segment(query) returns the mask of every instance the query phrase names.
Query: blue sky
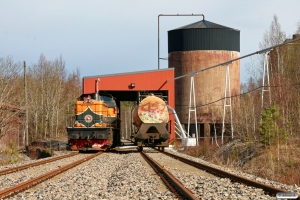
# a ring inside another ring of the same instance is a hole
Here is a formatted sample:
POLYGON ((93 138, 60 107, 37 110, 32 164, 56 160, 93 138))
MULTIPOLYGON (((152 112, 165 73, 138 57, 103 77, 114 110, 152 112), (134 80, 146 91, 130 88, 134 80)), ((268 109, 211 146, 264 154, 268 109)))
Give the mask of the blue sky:
MULTIPOLYGON (((39 57, 42 53, 50 60, 63 56, 68 71, 80 70, 82 76, 91 76, 157 69, 158 45, 158 14, 204 14, 206 20, 222 25, 241 30, 241 56, 249 54, 258 50, 264 33, 270 26, 274 14, 277 15, 282 28, 289 37, 296 32, 296 25, 300 20, 299 10, 300 6, 299 0, 216 0, 105 0, 26 0, 22 1, 10 0, 0 0, 0 57, 12 56, 15 61, 26 61, 27 65, 32 65, 38 62, 39 57)), ((167 57, 167 31, 185 25, 202 20, 202 17, 160 17, 160 57, 167 57)), ((245 81, 248 74, 245 64, 248 60, 243 60, 241 64, 241 80, 245 81)), ((167 68, 167 61, 160 61, 160 68, 167 68)))

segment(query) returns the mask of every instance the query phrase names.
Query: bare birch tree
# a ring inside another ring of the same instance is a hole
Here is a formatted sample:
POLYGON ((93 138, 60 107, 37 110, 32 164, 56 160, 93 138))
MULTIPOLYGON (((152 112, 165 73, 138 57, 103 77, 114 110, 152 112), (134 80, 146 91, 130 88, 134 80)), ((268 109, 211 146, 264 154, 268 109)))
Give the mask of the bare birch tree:
POLYGON ((67 119, 69 114, 66 112, 70 110, 74 111, 74 107, 70 108, 69 102, 75 102, 76 98, 80 95, 81 88, 80 75, 78 70, 77 73, 68 74, 65 68, 65 63, 61 57, 52 61, 46 59, 45 55, 41 55, 38 63, 30 68, 29 73, 30 80, 28 81, 29 89, 29 98, 31 108, 30 117, 32 119, 31 128, 31 134, 33 139, 44 138, 53 138, 61 136, 61 133, 65 133, 66 127, 65 119, 67 119))
POLYGON ((20 103, 20 100, 18 94, 21 91, 17 92, 16 91, 18 81, 20 78, 20 73, 22 68, 21 63, 15 63, 11 57, 8 57, 4 58, 0 58, 0 138, 2 137, 14 127, 10 126, 10 122, 18 115, 21 110, 14 105, 20 103))
POLYGON ((295 33, 298 34, 300 34, 300 20, 297 24, 297 29, 295 33))
POLYGON ((259 44, 260 49, 264 49, 272 46, 280 44, 284 42, 286 38, 286 33, 282 30, 277 16, 275 14, 273 17, 273 21, 272 21, 270 26, 268 30, 266 30, 263 36, 263 40, 259 44))

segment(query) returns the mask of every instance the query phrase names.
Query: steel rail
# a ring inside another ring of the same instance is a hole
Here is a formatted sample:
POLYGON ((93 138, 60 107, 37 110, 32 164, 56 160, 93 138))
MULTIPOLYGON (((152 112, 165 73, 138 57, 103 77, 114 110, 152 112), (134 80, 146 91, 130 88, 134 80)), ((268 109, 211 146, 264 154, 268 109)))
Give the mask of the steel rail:
MULTIPOLYGON (((171 153, 161 151, 157 149, 156 150, 164 154, 179 160, 180 161, 188 164, 200 169, 205 170, 210 173, 223 177, 228 178, 234 181, 242 183, 246 185, 251 186, 262 189, 270 195, 275 195, 278 193, 289 193, 289 191, 288 191, 270 186, 256 181, 251 180, 247 178, 236 175, 223 170, 212 167, 213 166, 206 165, 202 163, 197 162, 175 155, 171 153)), ((299 193, 298 196, 300 197, 299 193)))
POLYGON ((13 168, 5 169, 0 171, 0 176, 3 175, 11 173, 18 171, 24 170, 31 167, 40 165, 44 164, 58 160, 65 158, 71 157, 76 155, 79 153, 77 152, 78 153, 73 153, 57 157, 56 157, 49 159, 36 162, 19 166, 13 168))
POLYGON ((143 154, 141 154, 146 161, 152 168, 155 172, 160 178, 164 183, 176 197, 181 198, 180 194, 176 191, 176 190, 164 177, 155 166, 152 162, 147 159, 149 157, 145 157, 145 155, 143 154))
POLYGON ((142 156, 147 162, 161 178, 161 179, 171 191, 172 192, 179 198, 182 198, 182 196, 186 199, 193 200, 197 200, 198 198, 188 189, 184 187, 184 185, 169 172, 165 169, 159 164, 152 159, 143 152, 139 152, 142 156), (179 192, 180 194, 177 193, 179 192))
POLYGON ((45 174, 39 176, 30 180, 24 182, 9 188, 0 191, 0 199, 2 199, 10 197, 14 195, 32 187, 55 176, 68 170, 74 167, 95 157, 103 153, 104 152, 98 152, 98 153, 74 162, 64 166, 58 169, 54 170, 51 171, 45 174))

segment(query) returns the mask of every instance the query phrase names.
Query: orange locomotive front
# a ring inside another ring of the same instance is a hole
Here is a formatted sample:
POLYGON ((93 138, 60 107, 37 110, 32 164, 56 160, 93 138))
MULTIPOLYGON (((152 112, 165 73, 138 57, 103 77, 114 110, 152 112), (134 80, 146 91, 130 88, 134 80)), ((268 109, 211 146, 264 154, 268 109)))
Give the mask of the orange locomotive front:
POLYGON ((82 95, 76 103, 75 108, 75 118, 73 126, 67 128, 68 134, 68 145, 71 150, 87 151, 90 150, 105 150, 110 148, 120 143, 120 137, 119 120, 117 116, 117 108, 113 98, 111 95, 105 94, 100 95, 98 94, 91 94, 87 95, 82 95), (110 111, 115 109, 115 112, 110 111))

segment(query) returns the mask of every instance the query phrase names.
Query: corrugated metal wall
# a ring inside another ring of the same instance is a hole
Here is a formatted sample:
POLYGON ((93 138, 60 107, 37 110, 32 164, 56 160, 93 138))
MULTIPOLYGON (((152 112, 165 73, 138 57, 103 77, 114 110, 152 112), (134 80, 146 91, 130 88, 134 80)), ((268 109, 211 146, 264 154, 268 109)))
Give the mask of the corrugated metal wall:
POLYGON ((180 51, 206 50, 222 50, 235 51, 240 52, 240 32, 236 30, 232 29, 208 28, 200 28, 198 29, 194 28, 192 29, 179 29, 168 31, 168 53, 180 51))

